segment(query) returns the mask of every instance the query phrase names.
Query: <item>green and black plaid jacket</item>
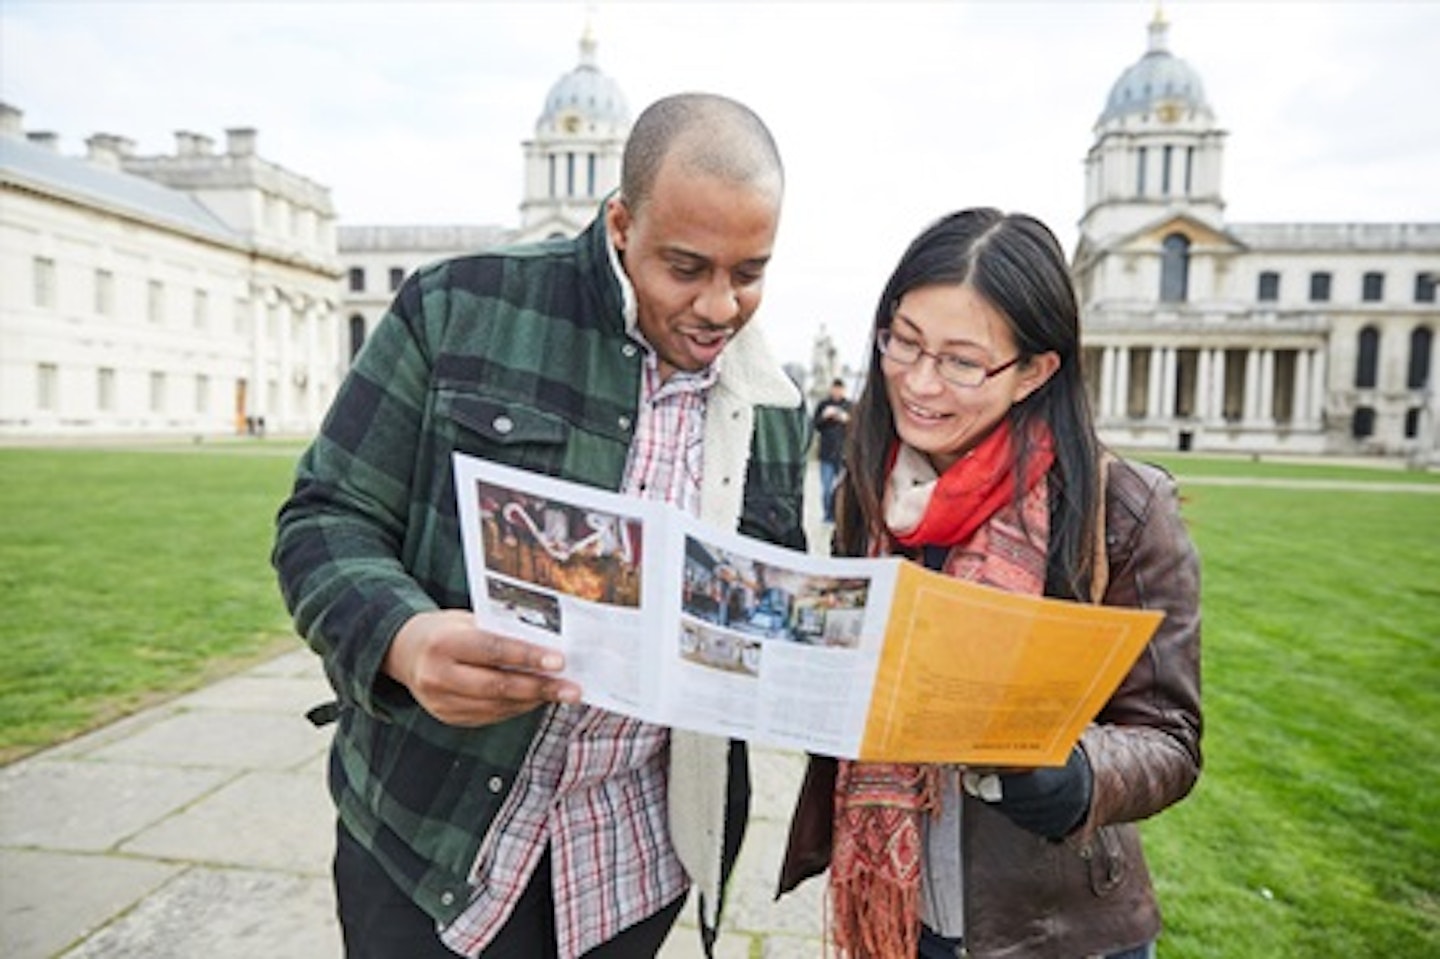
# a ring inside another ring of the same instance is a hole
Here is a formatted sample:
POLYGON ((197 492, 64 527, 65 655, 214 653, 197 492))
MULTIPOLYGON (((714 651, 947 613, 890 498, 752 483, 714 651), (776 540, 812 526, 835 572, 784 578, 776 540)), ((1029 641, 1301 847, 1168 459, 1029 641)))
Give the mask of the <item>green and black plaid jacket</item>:
MULTIPOLYGON (((451 455, 455 449, 525 469, 612 490, 619 488, 636 417, 644 354, 625 332, 620 288, 610 264, 602 217, 578 238, 450 260, 421 270, 405 283, 346 378, 319 435, 300 461, 293 494, 280 511, 273 561, 298 630, 321 656, 339 700, 339 723, 330 766, 331 790, 344 824, 438 922, 449 923, 467 904, 467 876, 485 831, 503 802, 536 730, 540 710, 481 730, 447 727, 425 714, 405 689, 379 671, 390 640, 408 617, 423 610, 470 607, 457 521, 451 455)), ((804 549, 801 494, 808 423, 797 393, 794 408, 756 407, 738 527, 746 535, 804 549)))

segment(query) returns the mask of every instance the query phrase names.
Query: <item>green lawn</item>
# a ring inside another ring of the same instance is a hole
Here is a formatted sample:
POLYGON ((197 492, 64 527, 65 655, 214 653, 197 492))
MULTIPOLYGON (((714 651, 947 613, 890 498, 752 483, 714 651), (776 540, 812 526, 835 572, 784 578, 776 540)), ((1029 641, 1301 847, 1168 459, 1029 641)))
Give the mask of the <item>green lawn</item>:
POLYGON ((1191 798, 1144 827, 1168 925, 1160 955, 1165 958, 1440 956, 1440 650, 1440 495, 1183 486, 1186 513, 1203 559, 1205 773, 1191 798))
MULTIPOLYGON (((1440 956, 1440 612, 1440 494, 1184 484, 1184 477, 1237 476, 1435 484, 1440 476, 1405 471, 1159 456, 1181 478, 1185 510, 1204 562, 1206 770, 1194 795, 1144 827, 1167 921, 1162 958, 1440 956)), ((0 760, 12 758, 295 645, 268 563, 274 512, 286 493, 298 445, 255 441, 142 450, 0 450, 0 632, 7 663, 0 675, 0 760)))
POLYGON ((287 491, 298 445, 253 443, 122 451, 0 449, 0 596, 5 612, 0 624, 6 667, 0 671, 0 762, 121 716, 158 697, 183 691, 294 643, 268 560, 275 511, 287 491))

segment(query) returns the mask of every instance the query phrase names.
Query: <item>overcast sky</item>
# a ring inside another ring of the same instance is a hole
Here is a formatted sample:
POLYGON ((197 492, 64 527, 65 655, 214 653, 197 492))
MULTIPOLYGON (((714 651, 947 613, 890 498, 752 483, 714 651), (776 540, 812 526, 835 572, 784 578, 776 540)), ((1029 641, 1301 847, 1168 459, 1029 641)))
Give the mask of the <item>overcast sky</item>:
MULTIPOLYGON (((0 5, 0 98, 23 111, 26 129, 58 132, 63 153, 83 153, 85 137, 100 131, 130 137, 141 154, 173 152, 176 129, 207 134, 222 145, 227 127, 254 127, 262 156, 330 187, 341 223, 519 223, 523 139, 531 136, 550 85, 578 63, 578 42, 588 18, 598 39, 598 66, 622 85, 633 115, 658 96, 685 89, 712 90, 746 100, 771 124, 787 164, 787 204, 761 317, 787 359, 808 361, 815 331, 825 323, 849 363, 859 364, 875 298, 905 243, 936 215, 965 206, 989 205, 1036 214, 1073 250, 1083 199, 1082 163, 1110 87, 1144 52, 1154 2, 685 2, 293 2, 5 0, 0 5)), ((1168 0, 1171 51, 1197 68, 1227 140, 1223 183, 1229 222, 1440 221, 1440 2, 1265 3, 1168 0)))

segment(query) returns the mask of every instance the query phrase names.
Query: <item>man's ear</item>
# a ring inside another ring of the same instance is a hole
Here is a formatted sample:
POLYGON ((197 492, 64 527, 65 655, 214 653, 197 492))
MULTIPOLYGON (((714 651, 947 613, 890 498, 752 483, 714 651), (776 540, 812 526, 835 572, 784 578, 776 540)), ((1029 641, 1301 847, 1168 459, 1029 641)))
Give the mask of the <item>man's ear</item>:
POLYGON ((1032 357, 1019 368, 1018 387, 1014 402, 1018 403, 1033 393, 1046 383, 1060 367, 1060 358, 1055 351, 1048 351, 1032 357))
POLYGON ((607 231, 615 247, 621 251, 625 250, 628 242, 628 233, 632 220, 630 210, 621 196, 617 194, 607 199, 605 216, 607 231))

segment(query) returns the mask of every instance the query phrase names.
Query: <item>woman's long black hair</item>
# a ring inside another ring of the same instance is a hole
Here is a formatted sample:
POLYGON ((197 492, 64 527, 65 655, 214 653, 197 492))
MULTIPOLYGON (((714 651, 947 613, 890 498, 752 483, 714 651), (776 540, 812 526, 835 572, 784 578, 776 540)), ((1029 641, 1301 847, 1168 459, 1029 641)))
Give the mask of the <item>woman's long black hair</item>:
POLYGON ((896 305, 908 291, 927 286, 968 284, 1005 316, 1024 362, 1048 350, 1057 353, 1061 364, 1047 382, 1011 408, 1008 414, 1020 476, 1032 451, 1029 426, 1036 421, 1049 425, 1056 459, 1051 469, 1051 519, 1047 589, 1074 598, 1087 597, 1094 561, 1099 447, 1082 377, 1077 299, 1062 249, 1051 231, 1034 217, 979 207, 952 213, 934 222, 910 243, 890 277, 876 307, 866 383, 855 405, 845 451, 845 471, 837 501, 835 545, 842 555, 866 555, 874 536, 883 535, 882 502, 888 453, 897 438, 874 334, 890 325, 896 305))

